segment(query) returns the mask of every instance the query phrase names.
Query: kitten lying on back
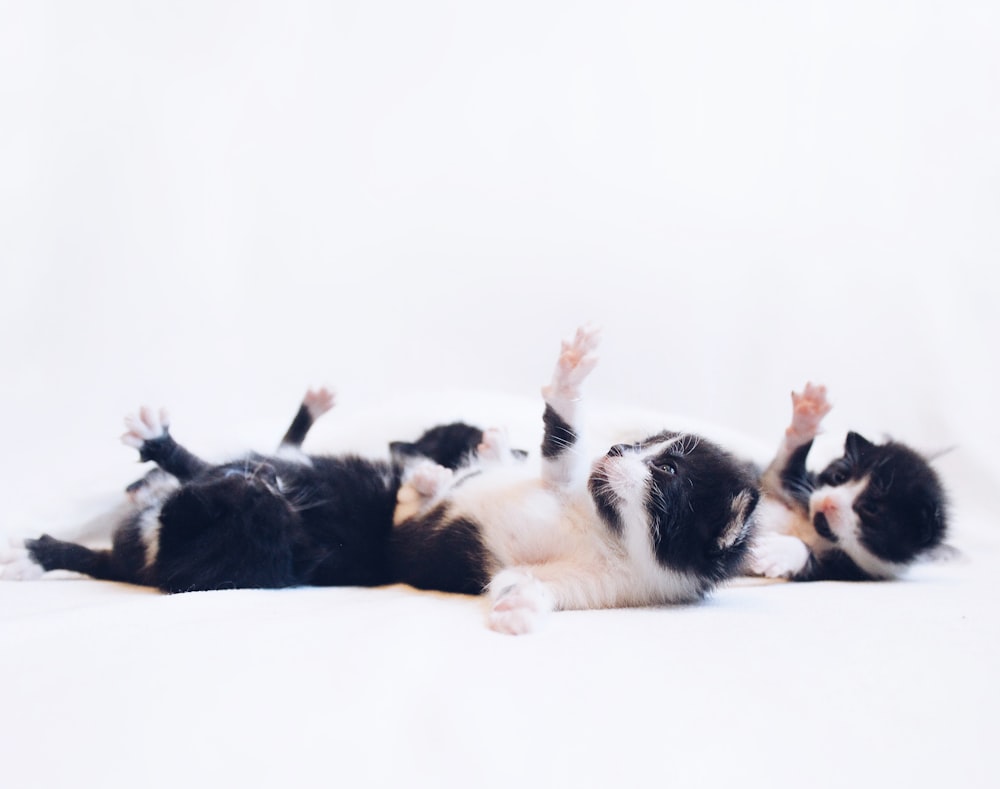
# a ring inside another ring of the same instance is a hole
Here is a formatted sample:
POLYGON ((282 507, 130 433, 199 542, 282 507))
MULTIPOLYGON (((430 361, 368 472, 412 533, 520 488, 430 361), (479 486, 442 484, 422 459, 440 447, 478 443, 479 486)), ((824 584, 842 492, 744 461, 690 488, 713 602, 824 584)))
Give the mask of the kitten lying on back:
POLYGON ((752 552, 750 567, 752 574, 798 580, 866 580, 895 578, 920 557, 927 556, 942 544, 946 531, 946 502, 941 482, 926 460, 905 445, 891 441, 877 446, 853 431, 847 435, 843 454, 817 475, 806 469, 806 460, 821 421, 830 409, 824 387, 807 384, 802 393, 793 393, 793 417, 776 456, 763 475, 759 530, 752 552))
POLYGON ((752 474, 721 449, 695 435, 664 432, 633 445, 616 445, 594 460, 584 452, 579 414, 580 385, 596 364, 597 333, 582 328, 562 349, 551 384, 543 389, 544 406, 540 472, 529 463, 513 463, 499 433, 486 434, 477 465, 455 473, 426 462, 415 468, 402 487, 388 551, 392 577, 421 588, 473 594, 489 591, 489 627, 504 633, 530 633, 551 610, 630 606, 695 601, 739 571, 748 549, 758 495, 752 474))
MULTIPOLYGON (((169 433, 167 415, 146 409, 125 421, 129 429, 122 441, 139 450, 141 460, 154 460, 159 467, 128 488, 134 508, 115 529, 111 550, 97 550, 45 536, 26 541, 18 572, 66 569, 103 579, 155 586, 166 592, 234 588, 274 588, 301 585, 375 585, 387 583, 385 549, 400 482, 402 463, 366 460, 356 456, 308 456, 299 449, 314 420, 332 406, 332 395, 322 390, 308 392, 277 453, 270 456, 251 454, 217 466, 204 462, 176 443, 169 433)), ((459 423, 435 428, 413 444, 398 443, 400 454, 415 457, 425 453, 443 463, 456 464, 482 437, 481 430, 459 423)))

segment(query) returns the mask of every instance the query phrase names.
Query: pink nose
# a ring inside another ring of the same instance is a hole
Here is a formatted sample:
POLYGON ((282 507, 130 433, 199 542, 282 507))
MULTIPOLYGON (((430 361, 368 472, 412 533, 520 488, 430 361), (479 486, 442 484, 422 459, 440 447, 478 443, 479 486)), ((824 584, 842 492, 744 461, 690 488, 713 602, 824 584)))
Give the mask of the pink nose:
POLYGON ((824 514, 834 512, 838 509, 837 503, 835 501, 832 497, 825 497, 816 502, 816 511, 824 513, 824 514))

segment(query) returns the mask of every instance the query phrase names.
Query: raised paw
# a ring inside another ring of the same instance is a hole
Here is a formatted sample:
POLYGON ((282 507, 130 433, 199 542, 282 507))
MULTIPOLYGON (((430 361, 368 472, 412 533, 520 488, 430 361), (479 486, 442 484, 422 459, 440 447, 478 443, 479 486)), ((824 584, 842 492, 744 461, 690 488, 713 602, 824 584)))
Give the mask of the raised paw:
POLYGON ((597 362, 595 351, 599 343, 600 330, 589 327, 580 327, 571 341, 562 341, 560 354, 551 384, 543 388, 543 396, 548 400, 556 398, 573 400, 579 398, 579 386, 595 367, 597 362))
POLYGON ((304 396, 302 404, 308 411, 310 416, 313 420, 331 410, 335 403, 335 393, 325 387, 317 389, 309 389, 304 396))
POLYGON ((758 536, 751 550, 749 568, 751 574, 772 578, 788 578, 805 568, 809 558, 809 550, 805 543, 793 536, 777 534, 764 534, 758 536))
POLYGON ((122 442, 136 449, 141 449, 146 441, 157 439, 167 435, 169 426, 169 416, 166 409, 161 408, 158 412, 144 405, 137 414, 132 414, 125 417, 125 423, 127 431, 121 438, 122 442))
POLYGON ((520 635, 536 631, 554 607, 552 595, 544 584, 526 573, 514 571, 503 571, 490 584, 492 604, 488 619, 488 627, 497 632, 512 635, 520 635))
POLYGON ((785 432, 788 436, 802 442, 812 440, 817 435, 821 421, 828 414, 832 407, 826 396, 826 390, 824 386, 807 383, 801 393, 792 392, 793 411, 792 422, 785 432))

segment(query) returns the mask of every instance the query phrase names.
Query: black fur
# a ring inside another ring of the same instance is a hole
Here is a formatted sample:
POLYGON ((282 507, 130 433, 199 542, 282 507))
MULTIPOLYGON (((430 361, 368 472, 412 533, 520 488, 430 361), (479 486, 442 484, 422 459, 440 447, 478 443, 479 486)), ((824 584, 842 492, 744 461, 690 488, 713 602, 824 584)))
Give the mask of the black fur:
POLYGON ((541 452, 542 456, 548 459, 556 457, 576 444, 578 438, 576 433, 550 405, 546 404, 543 416, 544 431, 541 452))
MULTIPOLYGON (((145 491, 154 500, 140 505, 116 529, 111 550, 96 551, 49 537, 25 541, 32 558, 46 570, 68 569, 103 579, 155 586, 166 592, 235 588, 276 588, 301 585, 379 585, 396 580, 387 561, 387 548, 402 470, 399 461, 373 461, 354 456, 309 456, 304 463, 255 453, 221 465, 210 465, 181 447, 168 433, 143 443, 139 453, 181 480, 161 493, 145 491), (155 536, 155 550, 148 545, 155 536)), ((450 425, 432 430, 410 445, 439 463, 473 451, 483 433, 466 425, 450 425)), ((285 437, 285 444, 299 445, 312 422, 301 420, 302 408, 285 437)), ((133 496, 162 482, 162 472, 152 472, 128 487, 133 496)))
POLYGON ((485 569, 486 551, 477 525, 465 519, 447 519, 444 506, 438 506, 415 524, 404 524, 393 530, 390 540, 390 574, 395 580, 423 589, 477 595, 483 591, 489 579, 485 569))

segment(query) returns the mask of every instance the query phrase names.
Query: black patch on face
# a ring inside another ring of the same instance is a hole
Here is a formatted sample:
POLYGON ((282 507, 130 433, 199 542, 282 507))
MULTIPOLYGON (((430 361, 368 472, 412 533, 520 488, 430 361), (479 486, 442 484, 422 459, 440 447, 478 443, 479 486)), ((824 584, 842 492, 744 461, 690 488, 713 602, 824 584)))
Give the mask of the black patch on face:
POLYGON ((618 497, 605 480, 602 472, 591 473, 588 483, 588 490, 600 516, 608 528, 615 534, 620 534, 622 530, 621 517, 617 505, 618 497))
POLYGON ((577 434, 550 405, 546 404, 545 410, 543 415, 544 431, 543 441, 541 447, 541 453, 544 458, 549 459, 556 457, 574 445, 577 441, 577 434))
POLYGON ((877 446, 853 431, 846 436, 844 456, 832 462, 819 476, 819 484, 834 486, 865 480, 864 488, 852 505, 860 523, 859 541, 874 555, 886 561, 901 564, 909 563, 922 553, 940 544, 946 535, 946 498, 939 478, 926 460, 905 445, 892 441, 877 446))
POLYGON ((831 542, 837 542, 838 538, 832 531, 829 525, 828 519, 824 513, 818 511, 813 519, 813 525, 817 533, 824 538, 831 542))
POLYGON ((407 521, 393 528, 389 543, 389 561, 390 575, 394 580, 422 589, 474 595, 481 594, 488 582, 486 567, 486 552, 478 525, 468 519, 448 519, 445 505, 440 505, 425 515, 407 521))

